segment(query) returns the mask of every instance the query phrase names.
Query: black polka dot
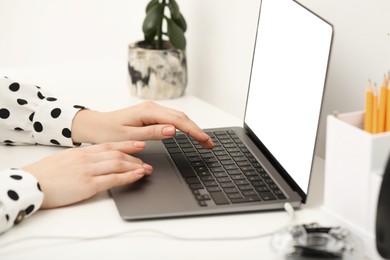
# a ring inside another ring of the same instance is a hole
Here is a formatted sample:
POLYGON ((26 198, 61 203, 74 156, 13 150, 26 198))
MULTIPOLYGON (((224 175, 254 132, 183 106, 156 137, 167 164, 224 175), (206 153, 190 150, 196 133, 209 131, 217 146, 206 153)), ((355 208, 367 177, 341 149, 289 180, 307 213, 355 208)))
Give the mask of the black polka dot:
POLYGON ((57 99, 53 97, 47 97, 46 100, 49 101, 56 101, 57 99))
POLYGON ((73 107, 77 109, 83 109, 86 107, 79 105, 74 105, 73 107))
POLYGON ((20 105, 24 105, 28 103, 26 100, 22 99, 17 99, 17 103, 20 105))
POLYGON ((10 115, 10 113, 8 109, 3 108, 1 109, 0 110, 0 118, 3 119, 7 119, 10 115))
POLYGON ((32 122, 34 118, 35 112, 34 112, 30 114, 29 119, 31 122, 32 122))
POLYGON ((38 98, 42 100, 45 99, 45 96, 40 92, 37 93, 38 98))
POLYGON ((27 207, 25 211, 28 216, 32 211, 33 213, 33 211, 35 207, 34 205, 31 205, 27 207))
POLYGON ((13 179, 17 180, 21 180, 23 177, 19 175, 11 175, 10 177, 13 179))
POLYGON ((37 186, 38 190, 42 192, 41 188, 39 183, 37 183, 37 186))
POLYGON ((56 108, 51 111, 51 116, 54 118, 58 118, 61 114, 61 109, 60 108, 56 108))
POLYGON ((7 213, 6 216, 5 216, 7 221, 9 221, 9 215, 7 213))
POLYGON ((57 140, 53 139, 51 139, 50 142, 51 143, 55 145, 60 145, 60 144, 57 140))
POLYGON ((33 126, 35 131, 38 132, 42 132, 43 128, 42 124, 39 122, 34 122, 33 126))
POLYGON ((64 128, 62 131, 62 135, 67 138, 71 138, 71 130, 67 128, 64 128))
POLYGON ((15 143, 13 141, 9 140, 4 140, 4 143, 9 144, 15 143))
POLYGON ((7 194, 9 197, 10 198, 15 201, 17 201, 19 199, 19 195, 14 191, 13 190, 9 190, 7 193, 7 194))
POLYGON ((15 83, 17 82, 13 83, 9 86, 9 89, 14 92, 18 91, 20 87, 19 83, 15 83))
POLYGON ((36 88, 41 89, 41 87, 37 86, 36 87, 36 88))
POLYGON ((14 128, 15 131, 24 131, 22 128, 18 127, 14 128))

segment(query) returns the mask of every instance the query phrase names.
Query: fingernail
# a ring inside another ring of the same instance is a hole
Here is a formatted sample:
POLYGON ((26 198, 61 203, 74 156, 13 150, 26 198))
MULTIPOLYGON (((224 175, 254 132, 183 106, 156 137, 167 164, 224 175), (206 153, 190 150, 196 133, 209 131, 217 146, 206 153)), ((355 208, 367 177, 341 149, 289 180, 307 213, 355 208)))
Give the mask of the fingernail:
POLYGON ((151 173, 153 171, 153 167, 150 165, 145 163, 144 162, 143 167, 147 173, 151 173))
POLYGON ((168 127, 164 127, 162 131, 163 135, 167 136, 171 136, 175 135, 176 131, 175 127, 171 126, 166 126, 168 127))
POLYGON ((205 137, 207 142, 208 142, 213 146, 215 146, 215 144, 210 136, 205 133, 203 133, 205 137))
POLYGON ((135 141, 133 145, 138 148, 145 148, 145 144, 146 146, 145 142, 141 141, 135 141))

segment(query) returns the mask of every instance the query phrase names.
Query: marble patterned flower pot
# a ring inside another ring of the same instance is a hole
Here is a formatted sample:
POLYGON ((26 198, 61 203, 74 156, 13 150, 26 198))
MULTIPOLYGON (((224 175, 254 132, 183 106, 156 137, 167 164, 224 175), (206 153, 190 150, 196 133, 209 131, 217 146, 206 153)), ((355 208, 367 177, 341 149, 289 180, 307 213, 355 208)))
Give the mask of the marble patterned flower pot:
POLYGON ((140 98, 147 99, 152 99, 156 100, 177 98, 184 95, 187 84, 187 74, 186 53, 182 50, 171 48, 161 50, 153 49, 148 49, 144 42, 137 42, 129 45, 128 56, 128 62, 129 82, 132 94, 140 98))

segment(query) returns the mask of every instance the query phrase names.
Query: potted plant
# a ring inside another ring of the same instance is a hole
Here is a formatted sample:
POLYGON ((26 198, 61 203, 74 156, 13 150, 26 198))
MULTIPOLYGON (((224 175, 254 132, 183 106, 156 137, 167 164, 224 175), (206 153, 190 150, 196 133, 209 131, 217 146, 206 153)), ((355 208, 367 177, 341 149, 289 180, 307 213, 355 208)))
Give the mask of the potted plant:
POLYGON ((129 76, 132 94, 138 97, 148 99, 164 99, 180 97, 184 94, 187 83, 186 44, 186 39, 184 34, 187 28, 186 22, 175 0, 151 0, 146 7, 146 15, 142 27, 144 37, 144 41, 139 41, 129 45, 128 64, 129 76))

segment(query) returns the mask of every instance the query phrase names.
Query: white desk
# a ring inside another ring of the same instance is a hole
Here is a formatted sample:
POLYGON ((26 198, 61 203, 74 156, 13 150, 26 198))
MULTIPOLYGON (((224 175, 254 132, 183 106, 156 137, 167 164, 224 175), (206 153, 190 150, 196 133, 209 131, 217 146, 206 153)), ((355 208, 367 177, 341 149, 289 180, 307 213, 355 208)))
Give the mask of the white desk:
MULTIPOLYGON (((144 229, 156 230, 179 236, 193 238, 202 237, 241 237, 265 233, 277 229, 287 222, 287 213, 281 211, 219 216, 186 218, 133 222, 126 222, 121 219, 113 201, 105 191, 91 199, 68 207, 40 211, 29 219, 0 236, 0 259, 171 259, 215 259, 219 255, 218 259, 283 259, 269 247, 270 237, 250 240, 180 241, 149 232, 137 232, 118 237, 87 241, 60 239, 39 239, 29 240, 2 248, 5 243, 33 236, 82 237, 91 237, 144 229)), ((93 61, 47 67, 18 69, 0 69, 0 75, 4 74, 16 80, 38 84, 65 98, 98 110, 110 110, 138 103, 143 100, 132 97, 126 83, 126 64, 113 61, 93 61)), ((241 120, 230 115, 193 96, 187 96, 177 99, 158 102, 185 112, 203 128, 233 125, 242 125, 241 120)), ((296 212, 295 224, 315 222, 325 225, 337 225, 341 223, 321 209, 323 187, 322 182, 324 161, 316 158, 314 172, 308 203, 301 209, 296 212)), ((63 148, 39 146, 10 147, 0 146, 1 163, 0 168, 18 167, 63 148)), ((373 251, 372 243, 367 243, 367 251, 373 251)))

